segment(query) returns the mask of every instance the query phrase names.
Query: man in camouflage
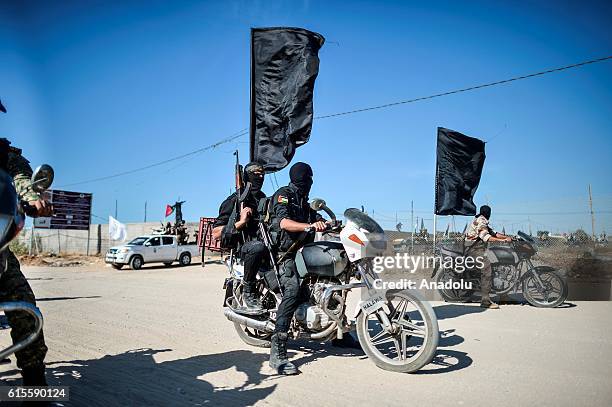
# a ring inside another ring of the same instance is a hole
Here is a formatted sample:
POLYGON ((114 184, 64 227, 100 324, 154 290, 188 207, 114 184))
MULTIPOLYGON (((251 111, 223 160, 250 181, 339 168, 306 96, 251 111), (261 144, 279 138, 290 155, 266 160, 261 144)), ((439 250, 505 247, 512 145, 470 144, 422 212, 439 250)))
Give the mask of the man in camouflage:
POLYGON ((483 260, 483 266, 481 272, 481 290, 482 294, 481 301, 481 307, 489 309, 497 309, 500 307, 490 299, 490 294, 492 282, 492 274, 491 265, 486 252, 487 250, 488 242, 499 241, 503 241, 510 242, 511 238, 501 233, 496 233, 489 225, 489 220, 491 213, 491 209, 488 205, 483 205, 473 221, 470 224, 465 234, 466 254, 474 258, 481 257, 483 260))
MULTIPOLYGON (((16 190, 22 200, 26 201, 31 205, 37 216, 50 216, 53 208, 29 187, 32 170, 28 161, 21 154, 21 150, 10 146, 9 141, 0 137, 0 168, 8 173, 13 179, 16 190)), ((1 255, 6 259, 6 267, 0 278, 0 302, 11 301, 25 301, 35 305, 35 296, 29 284, 21 271, 19 262, 15 255, 7 248, 1 255)), ((42 330, 39 337, 30 345, 20 351, 16 352, 17 366, 22 369, 23 385, 28 386, 46 386, 44 359, 47 351, 42 330)), ((18 342, 26 338, 35 328, 34 318, 22 311, 6 312, 11 331, 11 336, 14 343, 18 342)))

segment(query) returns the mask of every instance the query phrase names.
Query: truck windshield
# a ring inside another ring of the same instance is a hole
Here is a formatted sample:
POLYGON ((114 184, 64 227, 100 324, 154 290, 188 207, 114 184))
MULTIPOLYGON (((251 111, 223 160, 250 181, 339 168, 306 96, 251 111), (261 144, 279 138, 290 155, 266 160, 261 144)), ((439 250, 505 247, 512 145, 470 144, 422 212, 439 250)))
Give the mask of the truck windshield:
POLYGON ((148 238, 146 237, 137 237, 128 243, 128 245, 143 245, 145 241, 147 241, 148 238))

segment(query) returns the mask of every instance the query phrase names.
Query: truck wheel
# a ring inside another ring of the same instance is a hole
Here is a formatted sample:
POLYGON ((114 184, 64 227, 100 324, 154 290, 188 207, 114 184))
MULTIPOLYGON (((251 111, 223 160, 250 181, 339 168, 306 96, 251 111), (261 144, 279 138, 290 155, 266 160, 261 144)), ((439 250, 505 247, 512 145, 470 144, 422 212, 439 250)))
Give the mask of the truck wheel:
POLYGON ((124 264, 112 264, 112 267, 117 270, 118 270, 122 269, 123 265, 124 264))
POLYGON ((182 253, 179 258, 179 262, 181 266, 186 266, 190 265, 191 261, 191 257, 190 253, 186 252, 184 253, 182 253))
POLYGON ((141 268, 144 263, 142 256, 136 255, 130 259, 130 268, 134 270, 138 270, 141 269, 141 268))

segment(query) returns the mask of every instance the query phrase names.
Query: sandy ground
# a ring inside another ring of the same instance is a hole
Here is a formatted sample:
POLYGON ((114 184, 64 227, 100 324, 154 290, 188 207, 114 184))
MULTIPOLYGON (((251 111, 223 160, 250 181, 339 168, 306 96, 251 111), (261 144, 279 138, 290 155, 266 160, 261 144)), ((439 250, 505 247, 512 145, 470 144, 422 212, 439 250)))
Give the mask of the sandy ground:
MULTIPOLYGON (((222 313, 222 282, 226 272, 221 265, 209 264, 204 270, 198 265, 182 268, 146 268, 140 271, 118 271, 102 266, 61 268, 26 267, 25 272, 39 299, 39 306, 45 316, 45 333, 50 350, 47 357, 49 382, 53 385, 68 385, 71 389, 71 405, 80 406, 224 406, 263 405, 282 406, 307 405, 330 406, 361 405, 422 406, 582 406, 612 406, 612 302, 579 302, 560 309, 538 309, 528 306, 508 305, 497 311, 483 311, 477 306, 434 303, 442 335, 436 360, 417 374, 398 374, 380 370, 360 352, 335 349, 328 345, 302 341, 291 343, 290 355, 303 373, 293 377, 276 377, 267 365, 268 351, 244 345, 222 313)), ((0 379, 6 384, 18 384, 20 380, 12 357, 12 364, 0 366, 0 379)), ((1 331, 0 344, 9 343, 8 331, 1 331)))

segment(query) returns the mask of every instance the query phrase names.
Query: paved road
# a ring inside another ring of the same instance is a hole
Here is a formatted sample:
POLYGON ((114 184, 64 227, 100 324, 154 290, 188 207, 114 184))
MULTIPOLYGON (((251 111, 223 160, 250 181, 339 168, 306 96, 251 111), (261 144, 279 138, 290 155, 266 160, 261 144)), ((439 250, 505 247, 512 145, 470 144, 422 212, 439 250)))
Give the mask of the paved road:
MULTIPOLYGON (((222 283, 225 273, 221 265, 209 264, 204 270, 198 265, 185 268, 146 268, 140 271, 117 271, 101 266, 89 268, 51 268, 31 267, 24 269, 39 299, 39 305, 45 316, 45 332, 50 350, 48 359, 51 384, 71 386, 72 406, 140 405, 153 406, 241 405, 302 406, 368 405, 415 406, 612 406, 612 302, 579 302, 570 307, 557 309, 540 309, 518 305, 503 306, 499 311, 483 311, 477 306, 434 303, 442 333, 439 351, 435 361, 417 374, 398 374, 380 370, 359 352, 334 349, 327 345, 304 342, 293 343, 290 354, 303 373, 294 377, 277 377, 267 366, 268 351, 243 345, 222 313, 222 283)), ((0 378, 6 383, 18 384, 13 357, 13 364, 0 366, 0 378)), ((0 333, 0 344, 9 343, 6 330, 0 333)))

